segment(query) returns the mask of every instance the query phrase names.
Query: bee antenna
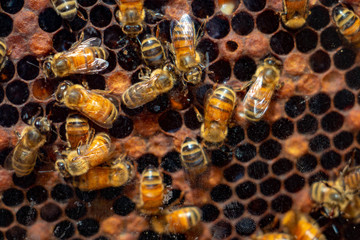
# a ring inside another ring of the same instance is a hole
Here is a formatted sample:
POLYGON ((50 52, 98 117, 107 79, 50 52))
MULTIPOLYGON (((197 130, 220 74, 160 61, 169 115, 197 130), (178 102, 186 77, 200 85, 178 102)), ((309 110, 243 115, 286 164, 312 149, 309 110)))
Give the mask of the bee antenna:
POLYGON ((26 61, 27 63, 39 69, 40 69, 40 67, 28 61, 26 61))

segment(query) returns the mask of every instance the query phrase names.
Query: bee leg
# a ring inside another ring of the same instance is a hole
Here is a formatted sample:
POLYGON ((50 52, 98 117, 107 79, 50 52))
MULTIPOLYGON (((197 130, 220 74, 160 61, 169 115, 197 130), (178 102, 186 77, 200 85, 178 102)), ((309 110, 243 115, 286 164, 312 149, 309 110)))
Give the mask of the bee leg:
POLYGON ((81 19, 85 21, 86 21, 85 17, 78 9, 77 14, 77 16, 81 19))
POLYGON ((21 134, 17 131, 14 131, 15 134, 18 139, 22 138, 21 137, 21 134))
MULTIPOLYGON (((151 20, 160 20, 164 18, 164 15, 162 14, 149 9, 146 9, 146 13, 148 13, 153 19, 151 20)), ((169 20, 168 18, 167 20, 169 20)))
POLYGON ((194 105, 194 110, 196 114, 196 116, 199 122, 203 122, 204 120, 203 116, 202 115, 199 111, 197 107, 195 106, 194 105))
POLYGON ((206 25, 207 21, 208 23, 209 16, 207 16, 205 20, 202 23, 199 28, 197 34, 196 32, 195 41, 195 45, 196 47, 198 43, 204 34, 205 33, 204 29, 206 25))
POLYGON ((143 70, 144 69, 141 69, 138 76, 140 80, 145 81, 149 80, 150 78, 151 73, 151 69, 147 67, 145 67, 145 74, 143 70))
POLYGON ((275 86, 276 91, 277 90, 278 90, 282 88, 285 84, 284 82, 281 82, 279 83, 275 86))

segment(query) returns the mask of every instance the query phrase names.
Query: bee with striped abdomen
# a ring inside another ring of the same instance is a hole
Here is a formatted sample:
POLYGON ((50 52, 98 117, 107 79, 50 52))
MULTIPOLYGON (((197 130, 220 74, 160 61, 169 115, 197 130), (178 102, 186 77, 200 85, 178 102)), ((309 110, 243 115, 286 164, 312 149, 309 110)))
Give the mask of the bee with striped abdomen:
POLYGON ((46 140, 46 136, 51 128, 51 124, 49 120, 45 117, 39 117, 32 120, 31 126, 27 126, 22 132, 19 140, 14 149, 7 157, 5 161, 5 168, 9 169, 13 169, 18 177, 26 176, 30 174, 34 168, 38 154, 39 149, 45 144, 46 140))
POLYGON ((155 37, 151 35, 147 34, 144 38, 141 43, 141 53, 146 65, 152 68, 161 68, 165 61, 165 54, 164 49, 160 41, 155 37))
POLYGON ((252 82, 253 82, 243 101, 244 107, 244 114, 247 119, 251 121, 259 121, 265 113, 268 108, 275 89, 280 87, 279 81, 281 72, 281 62, 271 56, 266 58, 263 62, 257 69, 253 77, 252 82))
POLYGON ((89 90, 85 89, 82 85, 72 83, 68 81, 65 81, 60 84, 55 92, 55 99, 60 103, 73 110, 77 110, 98 125, 104 128, 111 128, 118 115, 118 111, 116 107, 110 100, 99 94, 94 91, 89 90))
POLYGON ((90 131, 91 129, 87 119, 81 115, 79 114, 72 114, 67 117, 65 126, 67 143, 68 143, 68 147, 71 149, 75 149, 80 146, 86 143, 88 136, 89 138, 90 131))
POLYGON ((144 0, 116 0, 117 4, 118 4, 119 10, 116 11, 115 15, 118 21, 120 22, 123 32, 127 35, 131 37, 135 37, 143 31, 143 24, 145 17, 145 11, 143 6, 144 4, 144 0))
POLYGON ((109 55, 108 51, 104 48, 100 47, 101 39, 97 38, 92 38, 82 41, 83 35, 82 33, 79 41, 73 44, 73 46, 68 50, 63 52, 57 53, 52 56, 48 56, 45 60, 42 67, 45 75, 48 78, 64 77, 68 76, 72 74, 84 74, 97 73, 107 68, 109 64, 106 60, 109 55))
POLYGON ((5 66, 7 59, 7 46, 4 40, 5 39, 0 38, 0 73, 1 71, 5 66))
POLYGON ((306 22, 306 20, 309 14, 309 0, 283 0, 283 11, 281 15, 282 22, 283 22, 285 26, 291 29, 298 29, 304 26, 306 22))
POLYGON ((232 115, 234 108, 236 104, 236 95, 234 91, 229 87, 224 86, 220 86, 213 91, 209 94, 206 100, 204 112, 204 121, 201 127, 201 136, 205 141, 208 146, 213 145, 217 146, 222 144, 226 137, 228 132, 228 124, 232 115))
POLYGON ((62 18, 68 21, 73 21, 77 14, 78 5, 77 0, 51 0, 55 10, 62 18))
POLYGON ((254 235, 250 237, 252 238, 250 239, 255 240, 294 240, 294 237, 288 234, 284 233, 267 233, 265 234, 254 235))
POLYGON ((359 16, 356 15, 353 11, 342 5, 341 5, 334 7, 332 14, 334 21, 339 29, 341 34, 352 44, 356 47, 360 47, 360 21, 359 16))

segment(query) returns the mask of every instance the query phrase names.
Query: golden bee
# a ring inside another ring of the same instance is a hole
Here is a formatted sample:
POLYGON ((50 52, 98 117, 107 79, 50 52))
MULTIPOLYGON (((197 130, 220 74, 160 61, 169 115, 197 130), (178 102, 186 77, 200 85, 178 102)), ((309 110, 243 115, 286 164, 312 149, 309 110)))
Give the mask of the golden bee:
POLYGON ((281 224, 285 231, 286 231, 293 235, 295 239, 302 240, 326 240, 325 236, 322 233, 318 225, 315 221, 310 219, 310 217, 300 212, 292 210, 289 210, 284 216, 282 220, 281 224))
POLYGON ((200 54, 196 51, 196 47, 201 36, 195 34, 195 29, 194 24, 189 15, 184 14, 179 21, 175 23, 175 26, 171 29, 171 33, 172 45, 170 46, 170 50, 175 57, 175 64, 178 69, 183 73, 183 77, 186 82, 191 83, 195 85, 201 82, 202 70, 204 67, 202 64, 202 58, 200 54))
POLYGON ((45 117, 39 117, 32 120, 31 126, 27 126, 22 132, 19 140, 14 149, 7 157, 5 161, 5 168, 9 169, 13 169, 18 177, 29 175, 32 171, 35 165, 38 154, 39 149, 46 143, 46 136, 51 128, 51 124, 49 120, 45 117))
POLYGON ((340 31, 343 36, 351 43, 356 47, 360 47, 360 21, 359 16, 357 16, 354 12, 343 5, 339 5, 334 8, 332 14, 333 19, 340 31))
POLYGON ((244 107, 244 114, 246 118, 251 121, 259 121, 265 113, 268 108, 275 89, 282 87, 279 82, 281 71, 281 62, 273 57, 267 57, 263 62, 257 69, 253 77, 252 84, 243 101, 244 107))
POLYGON ((88 143, 85 145, 81 146, 76 150, 70 151, 65 154, 66 157, 62 159, 58 159, 55 164, 55 168, 61 173, 66 173, 63 175, 79 176, 88 172, 92 168, 106 162, 112 155, 113 149, 110 137, 108 134, 102 132, 97 134, 93 137, 90 137, 88 143))
POLYGON ((234 91, 229 87, 225 86, 220 86, 210 93, 206 100, 204 112, 204 121, 201 127, 201 137, 205 140, 205 144, 209 146, 214 145, 221 145, 225 139, 227 135, 228 131, 228 124, 232 115, 234 108, 236 104, 236 95, 234 91))
POLYGON ((254 235, 250 237, 252 238, 250 239, 255 240, 294 240, 294 237, 291 235, 284 233, 267 233, 265 234, 254 235))
POLYGON ((44 73, 47 78, 65 77, 74 74, 86 74, 97 73, 107 68, 109 64, 106 60, 109 55, 108 51, 104 48, 100 47, 101 39, 97 38, 92 38, 82 41, 84 35, 82 34, 79 41, 74 43, 70 49, 66 51, 54 54, 56 55, 46 57, 44 61, 42 66, 44 73))
POLYGON ((0 71, 4 68, 7 60, 7 46, 4 40, 0 38, 0 71))
POLYGON ((122 95, 122 101, 127 108, 133 109, 141 106, 153 100, 162 93, 166 93, 172 89, 174 85, 175 79, 172 72, 172 64, 168 64, 162 69, 157 69, 151 72, 151 74, 147 73, 144 75, 139 76, 143 81, 137 83, 129 87, 122 95))
POLYGON ((73 110, 77 110, 98 125, 104 128, 111 128, 118 115, 118 111, 116 107, 110 100, 99 94, 95 91, 87 90, 83 86, 78 84, 74 84, 68 81, 65 81, 60 84, 55 92, 55 99, 60 103, 73 110))
POLYGON ((89 136, 91 129, 87 119, 81 115, 79 114, 72 114, 67 117, 65 126, 67 143, 68 143, 68 147, 71 149, 75 149, 80 146, 86 143, 87 139, 89 136))
POLYGON ((73 21, 77 14, 78 5, 77 0, 51 0, 52 3, 56 12, 64 19, 68 21, 73 21))
POLYGON ((117 3, 120 9, 116 11, 115 15, 118 21, 120 22, 123 32, 127 35, 131 37, 135 37, 143 31, 143 24, 145 17, 145 11, 143 6, 144 4, 144 0, 116 0, 117 3))
POLYGON ((196 226, 200 223, 202 213, 200 209, 196 207, 183 207, 169 212, 165 212, 163 215, 156 217, 151 218, 151 224, 155 232, 162 233, 184 233, 196 226))
POLYGON ((84 174, 77 177, 73 177, 72 181, 73 185, 83 191, 88 191, 101 189, 111 187, 118 187, 124 185, 133 179, 135 173, 133 164, 129 161, 124 160, 120 159, 116 159, 110 166, 99 166, 89 169, 89 171, 84 174))
POLYGON ((141 50, 142 58, 143 58, 146 65, 152 68, 159 68, 164 64, 165 60, 165 54, 164 49, 160 41, 155 37, 147 33, 141 43, 141 50))
POLYGON ((141 176, 140 185, 140 201, 137 207, 142 213, 150 215, 158 214, 161 210, 163 203, 164 197, 164 193, 165 189, 162 180, 163 180, 161 174, 159 170, 152 166, 148 166, 143 172, 141 176))
POLYGON ((282 22, 283 22, 285 26, 291 29, 298 29, 304 26, 306 22, 306 20, 309 14, 309 0, 283 0, 283 11, 281 15, 282 22))

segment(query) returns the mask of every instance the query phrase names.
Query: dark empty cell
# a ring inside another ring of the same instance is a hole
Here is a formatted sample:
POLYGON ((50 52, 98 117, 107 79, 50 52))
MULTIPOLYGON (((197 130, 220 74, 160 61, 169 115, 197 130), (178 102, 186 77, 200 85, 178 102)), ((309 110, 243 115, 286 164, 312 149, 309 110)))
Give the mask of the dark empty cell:
POLYGON ((202 216, 201 220, 205 222, 211 222, 217 219, 220 213, 217 207, 211 204, 206 204, 201 207, 202 215, 202 216))
POLYGON ((28 55, 30 56, 26 56, 17 63, 17 70, 18 74, 22 79, 27 80, 31 80, 37 77, 39 73, 39 63, 35 57, 28 55))
POLYGON ((310 98, 309 103, 309 107, 311 112, 315 114, 322 114, 329 110, 329 109, 331 105, 331 100, 329 96, 327 94, 323 93, 320 93, 310 98))
POLYGON ((284 181, 284 185, 286 190, 291 193, 294 193, 299 191, 303 188, 305 184, 305 180, 303 177, 296 174, 293 174, 284 181))
POLYGON ((58 52, 62 52, 67 50, 76 42, 76 38, 74 33, 72 33, 65 29, 63 29, 59 31, 53 36, 53 45, 54 49, 58 52))
POLYGON ((109 129, 109 134, 114 137, 117 138, 124 138, 130 135, 133 130, 133 123, 131 119, 125 116, 120 115, 114 122, 112 127, 113 128, 109 129))
POLYGON ((175 233, 170 233, 168 234, 162 234, 161 239, 164 240, 186 240, 186 236, 183 234, 178 234, 180 233, 174 234, 175 233))
POLYGON ((325 52, 321 50, 317 50, 314 54, 311 55, 309 60, 310 66, 314 72, 318 73, 322 73, 328 70, 329 69, 331 64, 331 60, 328 54, 328 53, 325 52))
POLYGON ((356 67, 350 71, 348 71, 345 75, 346 82, 348 86, 349 87, 353 89, 358 90, 360 87, 360 67, 356 67))
POLYGON ((329 7, 339 2, 337 1, 339 0, 320 0, 321 3, 326 6, 329 7))
POLYGON ((248 204, 247 208, 250 214, 258 216, 262 215, 267 209, 267 202, 264 200, 260 198, 258 198, 252 201, 248 204))
POLYGON ((68 204, 65 209, 65 214, 70 218, 76 220, 86 215, 87 210, 85 205, 81 202, 80 201, 76 201, 68 204))
POLYGON ((211 190, 210 195, 212 200, 216 202, 223 202, 230 198, 232 195, 232 191, 230 187, 224 184, 219 184, 211 190))
POLYGON ((31 206, 23 206, 17 211, 16 216, 17 221, 21 224, 25 226, 29 226, 35 223, 37 216, 37 210, 34 208, 29 207, 31 206))
POLYGON ((297 129, 299 133, 304 134, 312 134, 316 132, 318 128, 318 122, 316 118, 309 114, 308 114, 304 116, 304 117, 297 121, 297 129))
POLYGON ((44 115, 44 112, 40 104, 33 102, 31 102, 27 104, 21 109, 21 118, 24 123, 30 123, 32 118, 35 117, 44 115))
POLYGON ((272 165, 272 169, 273 173, 277 175, 281 175, 286 173, 293 169, 293 162, 288 159, 284 158, 281 158, 272 165))
POLYGON ((64 122, 69 112, 69 110, 67 107, 63 106, 61 106, 54 101, 51 102, 46 105, 46 115, 48 115, 48 118, 54 123, 60 122, 64 122))
POLYGON ((320 152, 330 147, 330 141, 328 137, 324 135, 321 134, 314 137, 315 138, 310 139, 309 144, 310 149, 314 152, 320 152))
POLYGON ((146 230, 146 231, 141 232, 139 236, 138 240, 159 240, 161 239, 159 235, 155 232, 150 230, 146 230))
POLYGON ((235 190, 237 194, 240 199, 247 199, 251 197, 255 194, 257 189, 256 185, 252 182, 248 181, 245 182, 240 184, 236 186, 235 190))
POLYGON ((57 134, 57 130, 55 126, 52 123, 50 131, 46 136, 47 137, 46 139, 46 143, 44 144, 49 145, 50 145, 54 143, 56 140, 58 136, 57 134))
POLYGON ((214 13, 215 5, 213 0, 194 0, 191 5, 193 14, 197 17, 200 18, 206 18, 212 16, 214 13))
POLYGON ((172 173, 170 172, 175 172, 181 169, 182 168, 180 155, 178 152, 174 151, 170 152, 168 152, 162 159, 161 167, 166 171, 172 173))
POLYGON ((81 6, 86 7, 88 7, 93 5, 98 1, 96 0, 78 0, 78 2, 81 6))
POLYGON ((211 156, 211 160, 213 165, 218 167, 222 167, 225 166, 231 162, 232 158, 232 152, 227 146, 223 145, 218 149, 212 151, 211 156))
POLYGON ((137 169, 139 173, 142 173, 144 169, 150 165, 151 165, 157 168, 159 165, 158 158, 152 154, 146 154, 137 159, 138 167, 137 169))
POLYGON ((100 194, 101 197, 107 200, 111 200, 114 199, 122 193, 123 189, 122 187, 107 187, 109 188, 101 189, 99 194, 100 194))
POLYGON ((302 30, 296 34, 296 45, 299 51, 305 53, 311 50, 316 48, 318 39, 317 35, 318 34, 313 31, 307 28, 302 30))
POLYGON ((353 93, 345 89, 342 90, 338 92, 337 92, 334 98, 334 106, 339 109, 342 110, 347 110, 353 107, 355 103, 355 97, 353 93))
POLYGON ((181 128, 182 124, 182 118, 180 114, 176 111, 170 110, 161 115, 158 120, 159 125, 164 131, 172 133, 177 131, 181 128))
POLYGON ((6 231, 5 235, 7 240, 18 240, 27 239, 26 236, 27 232, 26 229, 23 228, 18 226, 14 226, 6 231))
MULTIPOLYGON (((172 204, 173 203, 179 202, 183 202, 183 201, 184 200, 180 199, 182 193, 182 191, 178 189, 172 189, 170 190, 169 191, 167 197, 164 201, 163 203, 164 207, 165 208, 172 204), (182 201, 178 201, 180 200, 182 201)), ((166 186, 166 187, 170 187, 172 185, 167 185, 169 184, 165 183, 165 179, 164 177, 163 181, 166 186)), ((169 174, 168 176, 171 178, 171 177, 169 174)))
POLYGON ((121 105, 121 109, 126 115, 130 116, 134 116, 139 114, 143 111, 144 107, 145 106, 141 106, 139 107, 134 109, 130 109, 126 107, 122 102, 121 105))
POLYGON ((14 218, 13 214, 8 210, 6 209, 0 209, 0 227, 6 227, 8 226, 13 222, 14 218))
POLYGON ((231 41, 227 41, 226 44, 226 49, 231 52, 233 52, 237 50, 238 48, 238 44, 236 42, 229 40, 231 41))
POLYGON ((196 89, 196 99, 199 104, 204 105, 204 102, 208 93, 212 91, 213 87, 213 86, 209 84, 205 84, 201 86, 196 89))
POLYGON ((163 174, 163 183, 167 186, 171 186, 172 184, 172 177, 170 175, 163 172, 162 176, 163 174))
MULTIPOLYGON (((84 78, 86 79, 86 83, 87 83, 89 88, 92 89, 106 90, 105 89, 105 77, 101 75, 85 75, 84 78)), ((109 100, 113 100, 115 99, 111 99, 109 100)), ((78 78, 77 76, 76 78, 78 78)), ((115 105, 117 105, 116 103, 115 105)))
POLYGON ((360 224, 347 224, 345 227, 344 232, 344 236, 346 240, 353 240, 358 239, 358 238, 360 235, 360 224))
POLYGON ((7 82, 12 79, 15 73, 15 67, 12 61, 8 59, 5 64, 5 65, 1 71, 0 77, 0 81, 3 82, 7 82))
POLYGON ((96 29, 92 27, 88 27, 82 30, 82 31, 84 34, 84 39, 88 39, 93 37, 102 38, 102 36, 101 32, 96 29))
POLYGON ((12 179, 15 185, 22 188, 27 188, 34 184, 36 180, 36 174, 35 176, 34 172, 29 173, 31 174, 21 177, 17 177, 16 174, 13 174, 12 179))
POLYGON ((232 202, 228 204, 223 208, 223 212, 226 218, 227 217, 229 219, 235 219, 239 217, 243 214, 245 209, 243 205, 241 203, 237 202, 232 202))
POLYGON ((293 134, 294 130, 294 124, 289 119, 285 118, 282 118, 278 120, 272 125, 272 132, 274 136, 282 140, 287 138, 293 134))
POLYGON ((24 0, 4 0, 2 1, 1 2, 1 6, 4 11, 11 14, 14 14, 21 10, 24 4, 24 0))
POLYGON ((101 236, 94 239, 95 240, 110 240, 108 238, 104 236, 101 236))
POLYGON ((324 169, 329 170, 333 169, 334 168, 338 167, 341 162, 341 155, 334 151, 330 151, 326 153, 324 153, 321 157, 320 162, 324 169))
POLYGON ((324 130, 328 132, 332 132, 336 131, 342 127, 344 120, 344 116, 336 112, 330 112, 323 117, 321 121, 321 125, 323 129, 324 130))
POLYGON ((200 123, 197 118, 196 113, 193 108, 192 108, 185 112, 184 117, 184 122, 187 128, 191 129, 192 130, 199 129, 201 125, 201 121, 200 123))
POLYGON ((28 190, 26 195, 29 202, 33 204, 39 204, 44 202, 48 199, 48 195, 47 191, 44 187, 40 186, 35 186, 28 190))
POLYGON ((88 15, 85 9, 82 8, 78 8, 78 13, 75 17, 74 20, 68 23, 71 28, 72 31, 78 31, 85 27, 87 23, 88 15), (82 15, 82 17, 78 16, 81 15, 82 15))
POLYGON ((122 196, 115 201, 113 205, 113 211, 117 214, 121 216, 125 216, 131 213, 135 208, 135 203, 128 198, 129 197, 123 196, 122 196))
POLYGON ((281 182, 278 180, 274 178, 270 178, 264 181, 260 184, 260 190, 263 195, 267 196, 271 196, 275 194, 280 190, 281 186, 281 182))
POLYGON ((289 117, 295 118, 300 115, 305 111, 306 107, 306 101, 303 97, 299 96, 293 96, 286 102, 285 107, 285 111, 289 117))
POLYGON ((241 220, 237 222, 235 226, 236 230, 236 232, 240 235, 249 236, 253 233, 255 232, 256 228, 256 223, 253 219, 249 218, 242 218, 241 220))
POLYGON ((270 42, 271 49, 276 53, 281 55, 284 54, 288 54, 294 47, 294 41, 292 35, 287 32, 283 31, 279 31, 271 37, 270 42))
POLYGON ((236 33, 240 35, 247 35, 253 31, 254 27, 254 21, 252 16, 246 12, 243 11, 238 13, 232 18, 231 23, 232 28, 235 32, 236 33))
POLYGON ((259 227, 262 229, 263 229, 267 227, 271 227, 275 226, 276 222, 275 221, 275 216, 272 214, 267 214, 263 217, 262 217, 258 223, 259 227))
POLYGON ((260 156, 265 159, 270 160, 276 158, 280 153, 282 148, 280 143, 272 139, 271 139, 264 142, 260 145, 259 152, 260 156))
POLYGON ((273 200, 272 200, 271 204, 271 208, 275 211, 280 213, 284 213, 290 210, 292 206, 292 198, 286 195, 279 195, 278 197, 273 200))
POLYGON ((307 21, 308 25, 316 30, 318 30, 325 27, 329 24, 330 20, 329 11, 325 8, 321 6, 314 6, 314 7, 310 9, 310 14, 307 19, 307 21))
POLYGON ((211 40, 207 38, 203 38, 199 43, 196 48, 197 51, 203 54, 204 58, 208 60, 210 62, 214 61, 217 57, 219 53, 218 45, 214 42, 211 40))
POLYGON ((248 10, 253 11, 255 12, 260 11, 264 8, 266 4, 266 0, 243 0, 243 2, 248 10))
POLYGON ((74 235, 75 231, 74 225, 69 221, 65 220, 56 224, 53 231, 53 235, 58 238, 63 239, 67 239, 74 235))
POLYGON ((245 168, 238 164, 234 164, 230 166, 223 171, 224 178, 229 182, 235 182, 242 178, 244 175, 245 168))
POLYGON ((209 77, 212 81, 217 83, 221 83, 225 82, 229 80, 231 75, 231 67, 229 62, 225 60, 221 59, 214 63, 209 67, 209 77))
POLYGON ((119 25, 113 25, 104 30, 104 44, 108 47, 112 49, 117 49, 124 46, 121 45, 125 43, 126 42, 121 41, 124 37, 125 36, 122 31, 119 25))
POLYGON ((29 90, 27 84, 21 81, 17 80, 14 81, 7 85, 6 91, 6 95, 8 99, 11 103, 19 105, 25 103, 29 96, 29 90))
POLYGON ((135 70, 141 63, 141 58, 132 46, 126 46, 126 47, 119 51, 117 55, 118 62, 121 67, 125 70, 130 71, 135 70))
POLYGON ((241 162, 247 162, 254 158, 256 156, 257 150, 256 152, 256 148, 254 145, 247 143, 242 145, 241 145, 236 148, 235 151, 235 155, 236 159, 240 161, 241 162))
POLYGON ((268 174, 268 164, 264 162, 258 161, 256 161, 249 165, 247 169, 248 176, 254 179, 260 179, 264 177, 268 174))
POLYGON ((58 184, 52 189, 51 193, 51 197, 55 200, 59 202, 63 202, 73 197, 73 189, 67 185, 63 184, 58 184))
POLYGON ((0 151, 0 163, 3 167, 4 163, 4 162, 7 157, 11 152, 13 149, 14 148, 6 148, 0 151))
POLYGON ((335 147, 341 150, 343 150, 347 148, 353 143, 354 137, 352 133, 347 131, 343 131, 337 135, 333 138, 333 140, 335 147))
POLYGON ((53 32, 57 30, 61 27, 62 23, 62 19, 53 8, 47 8, 39 14, 38 20, 40 28, 46 32, 53 32))
POLYGON ((344 239, 341 232, 339 232, 337 226, 333 225, 335 226, 330 225, 329 226, 322 230, 323 235, 324 235, 327 240, 331 240, 344 239))
POLYGON ((2 87, 0 87, 0 104, 4 99, 4 94, 5 96, 4 91, 2 87))
POLYGON ((279 15, 272 10, 265 10, 257 16, 256 23, 257 27, 262 33, 269 34, 273 33, 278 29, 279 25, 279 15))
POLYGON ((222 220, 218 222, 211 227, 210 230, 212 237, 212 239, 225 239, 231 235, 232 231, 232 225, 229 223, 225 221, 222 220))
POLYGON ((112 72, 115 68, 117 64, 117 58, 116 54, 112 51, 108 50, 109 55, 107 59, 107 60, 109 63, 108 67, 104 70, 99 73, 104 74, 112 72))
MULTIPOLYGON (((297 160, 297 162, 296 166, 298 170, 302 173, 309 172, 313 171, 316 167, 317 165, 317 161, 316 157, 310 154, 306 154, 302 156, 297 160)), ((318 136, 323 137, 327 138, 325 137, 327 136, 320 135, 318 136)))
POLYGON ((241 81, 247 81, 251 79, 255 72, 257 68, 257 66, 254 60, 251 58, 247 56, 245 56, 240 58, 236 61, 233 71, 234 69, 234 74, 238 80, 239 79, 241 81))
POLYGON ((100 226, 98 221, 94 219, 90 218, 85 218, 87 219, 82 220, 77 223, 77 228, 79 232, 82 236, 88 237, 92 236, 98 232, 100 226))
POLYGON ((14 206, 18 205, 22 203, 24 199, 24 195, 22 191, 15 188, 11 188, 6 190, 5 190, 2 195, 2 200, 5 205, 10 206, 14 206))
POLYGON ((336 52, 333 57, 334 65, 335 63, 336 68, 341 69, 347 69, 351 67, 354 63, 355 62, 356 54, 354 51, 349 49, 343 48, 336 52))
POLYGON ((337 29, 337 28, 332 26, 327 28, 323 31, 322 32, 320 36, 320 40, 321 44, 325 50, 330 51, 337 49, 342 43, 341 37, 337 29))
POLYGON ((327 181, 329 178, 327 174, 321 171, 318 172, 308 178, 308 183, 310 187, 314 182, 322 181, 323 180, 327 181))
POLYGON ((244 140, 245 136, 245 133, 242 127, 240 126, 234 126, 229 128, 228 127, 228 132, 226 140, 226 143, 231 146, 235 146, 243 140, 244 140))
POLYGON ((269 124, 262 120, 261 121, 254 123, 253 123, 248 127, 247 132, 249 139, 255 142, 260 142, 264 140, 269 136, 270 132, 270 128, 269 124))
POLYGON ((107 26, 111 22, 112 16, 112 14, 110 10, 106 7, 102 5, 97 5, 91 9, 90 16, 90 20, 93 25, 100 28, 107 26))
POLYGON ((227 19, 225 17, 221 16, 216 16, 206 23, 206 30, 209 36, 216 39, 220 39, 223 38, 229 33, 230 29, 229 23, 227 19))

